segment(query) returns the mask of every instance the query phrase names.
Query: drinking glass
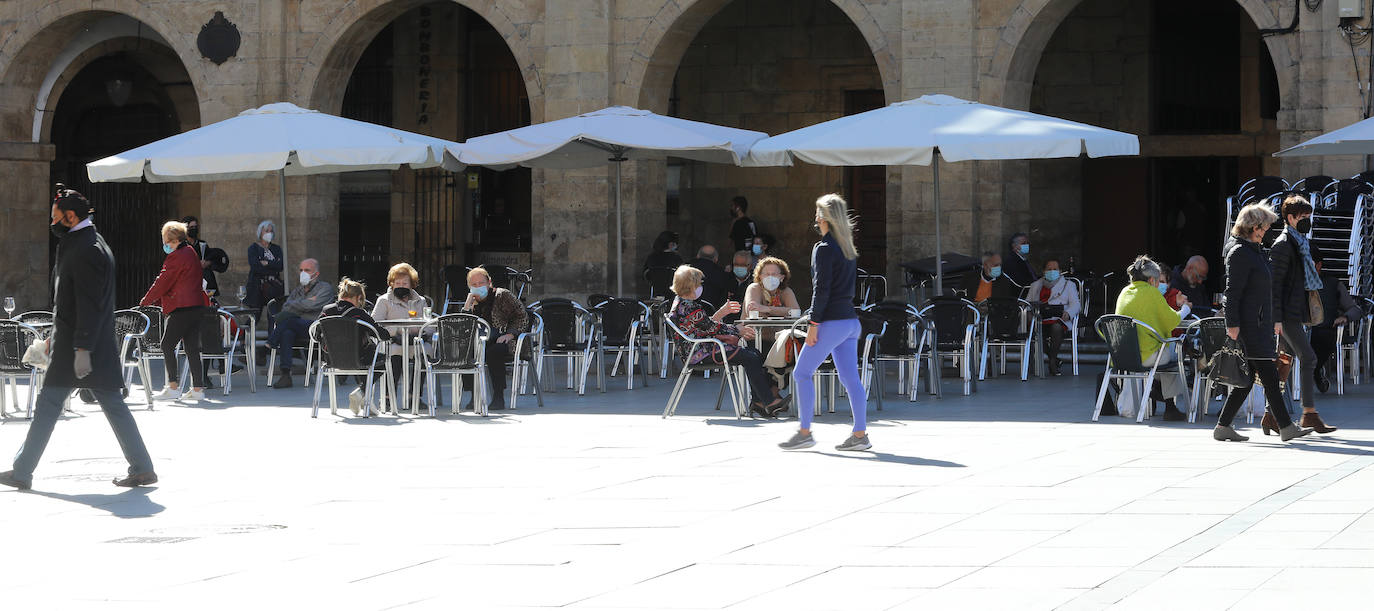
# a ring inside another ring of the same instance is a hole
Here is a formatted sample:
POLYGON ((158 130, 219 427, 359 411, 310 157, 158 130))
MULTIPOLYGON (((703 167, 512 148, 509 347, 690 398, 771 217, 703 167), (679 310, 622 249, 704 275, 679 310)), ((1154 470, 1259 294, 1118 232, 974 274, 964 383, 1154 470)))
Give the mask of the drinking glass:
POLYGON ((6 312, 8 318, 13 318, 13 313, 16 309, 16 303, 13 297, 6 297, 4 300, 3 307, 6 312))
POLYGON ((432 309, 429 305, 424 308, 424 318, 429 319, 433 317, 432 309))
POLYGON ((237 290, 236 295, 241 305, 246 298, 246 286, 240 286, 237 290))

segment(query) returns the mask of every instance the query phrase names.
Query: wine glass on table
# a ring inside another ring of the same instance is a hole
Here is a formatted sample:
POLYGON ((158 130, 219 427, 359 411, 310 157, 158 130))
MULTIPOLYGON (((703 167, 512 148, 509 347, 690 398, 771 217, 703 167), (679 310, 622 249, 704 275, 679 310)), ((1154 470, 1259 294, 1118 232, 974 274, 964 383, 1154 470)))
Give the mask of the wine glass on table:
POLYGON ((6 312, 8 318, 13 318, 13 313, 17 308, 16 303, 13 297, 6 297, 3 303, 3 307, 6 312))
POLYGON ((246 298, 246 286, 239 286, 236 292, 236 296, 241 306, 246 298))

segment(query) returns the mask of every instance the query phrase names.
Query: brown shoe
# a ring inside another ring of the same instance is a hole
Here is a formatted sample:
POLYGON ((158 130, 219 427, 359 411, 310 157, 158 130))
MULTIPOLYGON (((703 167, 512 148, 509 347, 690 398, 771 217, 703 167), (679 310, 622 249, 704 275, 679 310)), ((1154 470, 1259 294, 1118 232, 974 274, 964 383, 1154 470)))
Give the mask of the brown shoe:
POLYGON ((1281 429, 1272 414, 1266 411, 1262 417, 1261 426, 1264 435, 1268 436, 1272 430, 1276 435, 1281 429))
POLYGON ((1320 416, 1317 412, 1308 412, 1303 414, 1299 425, 1304 428, 1312 428, 1316 433, 1325 434, 1338 430, 1338 427, 1330 426, 1323 422, 1320 416))
POLYGON ((289 388, 293 387, 293 381, 290 375, 286 374, 282 374, 272 385, 272 388, 279 389, 289 388))
POLYGON ((112 481, 114 485, 122 487, 136 487, 154 484, 158 482, 158 478, 156 474, 152 472, 134 474, 122 479, 116 479, 112 481))

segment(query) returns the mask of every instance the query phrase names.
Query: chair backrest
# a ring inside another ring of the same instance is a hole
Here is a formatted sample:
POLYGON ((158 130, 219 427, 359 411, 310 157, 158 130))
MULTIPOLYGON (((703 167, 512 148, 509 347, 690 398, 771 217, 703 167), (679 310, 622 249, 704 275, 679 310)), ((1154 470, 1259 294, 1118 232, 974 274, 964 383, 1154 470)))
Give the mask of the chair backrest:
MULTIPOLYGON (((1323 175, 1316 175, 1303 178, 1292 185, 1293 190, 1305 193, 1320 193, 1327 185, 1334 181, 1334 177, 1323 175)), ((1315 206, 1318 202, 1311 202, 1315 206)))
POLYGON ((912 306, 898 302, 881 302, 868 308, 868 312, 883 319, 888 326, 877 344, 878 357, 910 357, 920 346, 920 341, 926 327, 926 321, 912 306), (911 334, 914 325, 915 337, 911 334))
POLYGON ((471 369, 481 364, 483 360, 485 345, 491 334, 491 328, 489 323, 476 315, 459 313, 442 316, 425 328, 438 328, 434 355, 430 362, 436 369, 471 369))
POLYGON ((32 370, 21 362, 25 352, 32 343, 40 337, 39 331, 17 320, 0 319, 0 373, 28 373, 32 370))
POLYGON ((549 350, 564 351, 584 348, 587 340, 585 334, 590 314, 584 307, 569 299, 563 298, 547 298, 529 306, 541 315, 544 325, 544 347, 549 350))
POLYGON ((503 288, 509 290, 510 286, 510 280, 512 269, 503 265, 497 265, 483 264, 478 267, 486 270, 491 279, 492 286, 496 288, 503 288))
POLYGON ((1270 176, 1260 176, 1244 183, 1239 190, 1237 200, 1240 204, 1236 209, 1278 193, 1288 190, 1289 186, 1285 180, 1280 177, 1270 176))
POLYGON ((947 296, 929 298, 919 313, 935 326, 936 342, 942 346, 962 346, 965 339, 966 329, 970 324, 975 326, 980 323, 981 315, 976 305, 965 299, 947 296))
POLYGON ((55 320, 55 316, 53 312, 49 311, 29 311, 14 316, 12 320, 28 325, 43 324, 53 324, 55 320))
POLYGON ((326 316, 316 320, 310 327, 310 337, 320 342, 322 359, 330 366, 345 369, 364 368, 370 363, 373 353, 366 349, 369 338, 376 339, 381 337, 375 327, 363 321, 347 316, 326 316))
POLYGON ((887 290, 887 281, 885 277, 879 274, 871 274, 860 268, 856 274, 856 288, 854 296, 854 304, 860 306, 868 306, 883 300, 886 296, 887 290))
POLYGON ((136 338, 145 334, 149 331, 151 321, 144 313, 134 309, 119 310, 114 313, 116 335, 121 340, 126 336, 132 336, 136 338))
POLYGON ((526 293, 532 283, 532 276, 533 270, 529 269, 522 271, 516 270, 512 268, 508 268, 509 278, 509 290, 515 295, 517 299, 523 301, 526 293))
MULTIPOLYGON (((886 336, 889 325, 885 317, 868 310, 856 309, 856 313, 860 322, 861 328, 860 346, 858 352, 860 359, 864 359, 866 346, 865 342, 869 336, 876 336, 877 342, 881 342, 882 338, 886 336)), ((866 354, 869 360, 876 358, 880 352, 876 345, 866 354)))
POLYGON ((652 267, 644 271, 645 278, 649 282, 651 291, 651 297, 660 295, 670 299, 673 295, 671 287, 675 268, 663 267, 652 267))
POLYGON ((1357 200, 1361 195, 1368 196, 1374 193, 1374 186, 1362 180, 1350 179, 1342 179, 1328 184, 1322 191, 1322 200, 1318 207, 1323 210, 1330 212, 1337 212, 1352 213, 1356 210, 1357 200))
POLYGON ((984 321, 986 338, 994 340, 1005 340, 1024 339, 1023 323, 1029 320, 1033 306, 1027 301, 1016 298, 1004 298, 995 297, 985 300, 983 304, 986 311, 984 321))
POLYGON ((621 298, 613 298, 603 302, 593 310, 599 314, 600 319, 602 343, 608 346, 624 346, 629 344, 631 331, 636 321, 643 324, 649 315, 648 308, 637 300, 621 298))
POLYGON ((1217 351, 1223 347, 1227 338, 1226 329, 1226 323, 1224 317, 1210 317, 1199 320, 1196 324, 1198 331, 1197 337, 1199 350, 1204 360, 1208 360, 1217 351))
MULTIPOLYGON (((675 354, 685 363, 689 363, 691 354, 693 350, 693 345, 690 340, 694 339, 686 335, 665 313, 662 320, 669 331, 669 339, 673 346, 675 354)), ((718 369, 723 368, 723 364, 717 362, 716 358, 707 358, 693 366, 695 370, 718 369)), ((719 350, 713 349, 713 353, 719 350)))
POLYGON ((232 339, 229 331, 233 326, 234 317, 222 309, 212 308, 204 308, 203 317, 199 327, 200 347, 202 355, 223 355, 227 353, 227 340, 232 339))
POLYGON ((588 308, 595 311, 600 305, 612 299, 611 295, 595 293, 589 295, 586 303, 588 308))
POLYGON ((526 361, 532 361, 536 353, 541 351, 544 337, 544 322, 540 314, 530 307, 526 307, 528 325, 527 338, 520 351, 515 358, 526 361))
POLYGON ((1142 372, 1148 370, 1141 358, 1139 338, 1137 328, 1148 329, 1158 337, 1158 333, 1143 322, 1127 316, 1115 314, 1100 316, 1096 323, 1096 328, 1099 335, 1106 343, 1112 369, 1134 372, 1142 372))
POLYGON ((146 332, 138 338, 139 351, 145 355, 154 355, 162 353, 161 342, 165 324, 165 320, 160 307, 154 306, 139 306, 132 309, 144 315, 150 321, 146 332))

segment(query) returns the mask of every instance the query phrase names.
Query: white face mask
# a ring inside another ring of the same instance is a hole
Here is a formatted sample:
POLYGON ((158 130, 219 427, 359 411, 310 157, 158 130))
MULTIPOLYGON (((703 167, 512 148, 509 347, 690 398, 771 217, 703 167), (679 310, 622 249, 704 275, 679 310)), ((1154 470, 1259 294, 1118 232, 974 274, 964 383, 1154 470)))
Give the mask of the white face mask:
POLYGON ((274 237, 274 232, 267 232, 262 235, 263 240, 269 243, 273 241, 274 237))
POLYGON ((703 287, 698 286, 694 291, 692 295, 692 299, 695 300, 700 299, 703 292, 703 287))
POLYGON ((762 281, 764 288, 769 291, 774 291, 780 286, 781 280, 779 277, 773 276, 765 276, 762 281))
POLYGON ((309 284, 312 280, 310 273, 305 271, 301 271, 299 275, 300 283, 302 285, 309 284))

